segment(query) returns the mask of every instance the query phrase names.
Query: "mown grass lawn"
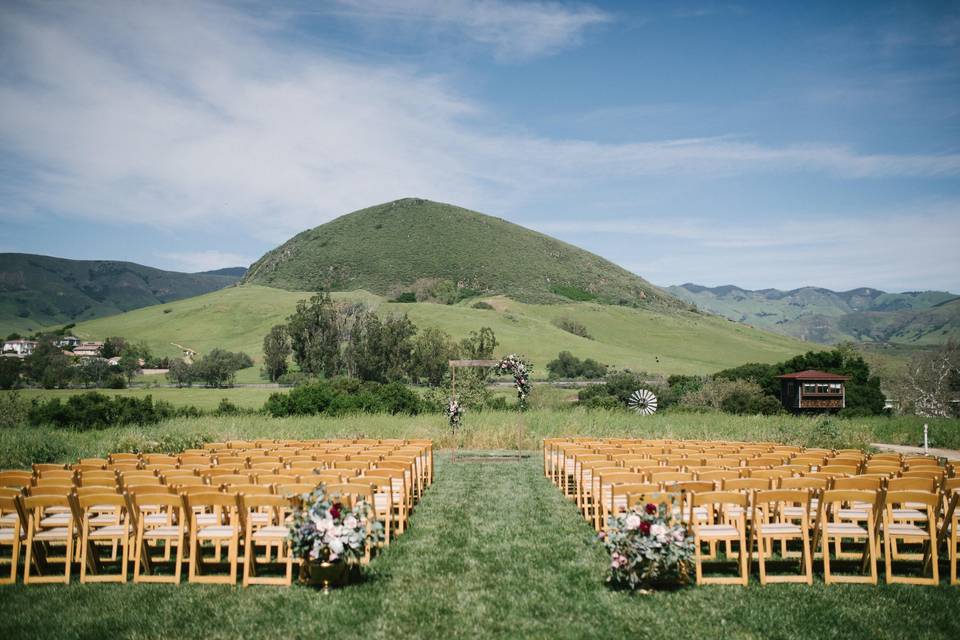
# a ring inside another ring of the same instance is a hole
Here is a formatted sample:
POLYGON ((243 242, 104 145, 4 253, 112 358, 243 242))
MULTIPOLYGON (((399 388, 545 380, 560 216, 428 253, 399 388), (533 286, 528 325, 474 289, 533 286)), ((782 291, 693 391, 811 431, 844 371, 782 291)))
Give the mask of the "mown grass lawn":
POLYGON ((446 452, 438 456, 436 480, 413 516, 411 529, 372 564, 365 581, 326 596, 307 588, 123 585, 17 586, 0 588, 0 638, 155 638, 159 637, 260 638, 326 637, 403 638, 955 638, 960 637, 960 587, 825 585, 818 581, 811 587, 795 585, 690 588, 643 596, 610 589, 603 581, 607 556, 573 506, 542 476, 541 460, 535 455, 521 462, 453 462, 446 452))

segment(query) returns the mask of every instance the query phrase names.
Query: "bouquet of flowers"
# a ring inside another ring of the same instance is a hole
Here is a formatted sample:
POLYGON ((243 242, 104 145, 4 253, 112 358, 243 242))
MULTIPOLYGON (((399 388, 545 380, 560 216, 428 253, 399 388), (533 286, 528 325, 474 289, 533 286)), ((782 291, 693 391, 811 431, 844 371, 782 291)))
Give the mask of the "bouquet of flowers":
POLYGON ((611 556, 610 573, 606 581, 633 589, 687 583, 689 579, 688 571, 695 553, 693 538, 682 524, 669 524, 670 508, 667 504, 656 505, 651 503, 642 508, 635 508, 624 514, 609 518, 609 531, 598 534, 611 556))
POLYGON ((305 495, 301 503, 294 511, 289 528, 289 534, 294 554, 308 560, 334 562, 360 558, 368 545, 373 545, 380 541, 383 525, 376 518, 372 506, 365 501, 358 501, 351 509, 339 501, 338 496, 327 496, 324 484, 320 485, 310 494, 305 495))
POLYGON ((461 404, 455 399, 451 398, 446 408, 446 414, 449 420, 449 424, 454 431, 460 426, 461 420, 464 410, 461 404))
POLYGON ((513 375, 515 387, 517 389, 519 405, 521 409, 526 408, 526 399, 531 390, 530 380, 529 376, 533 369, 532 364, 528 363, 516 354, 510 354, 502 359, 498 364, 495 371, 500 375, 507 374, 513 375))

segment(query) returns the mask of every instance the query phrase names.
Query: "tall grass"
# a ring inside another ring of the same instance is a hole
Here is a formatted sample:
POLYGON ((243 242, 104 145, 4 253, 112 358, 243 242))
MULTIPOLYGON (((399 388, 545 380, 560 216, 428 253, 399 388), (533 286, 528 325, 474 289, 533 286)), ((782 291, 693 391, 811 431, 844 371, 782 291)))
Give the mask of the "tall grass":
MULTIPOLYGON (((522 413, 495 411, 466 414, 462 428, 453 434, 443 417, 435 414, 415 416, 359 415, 340 417, 307 417, 273 418, 251 415, 173 419, 153 426, 114 428, 84 432, 39 428, 0 429, 0 468, 28 466, 31 462, 68 461, 81 457, 100 456, 113 451, 175 451, 207 441, 245 439, 353 437, 430 438, 438 448, 499 449, 538 450, 544 437, 573 436, 706 439, 725 439, 749 441, 770 441, 808 446, 868 448, 871 442, 912 445, 921 443, 923 419, 878 417, 857 419, 744 416, 669 412, 643 418, 626 412, 572 408, 564 410, 537 409, 522 413)), ((932 445, 960 450, 960 420, 930 420, 932 445)))

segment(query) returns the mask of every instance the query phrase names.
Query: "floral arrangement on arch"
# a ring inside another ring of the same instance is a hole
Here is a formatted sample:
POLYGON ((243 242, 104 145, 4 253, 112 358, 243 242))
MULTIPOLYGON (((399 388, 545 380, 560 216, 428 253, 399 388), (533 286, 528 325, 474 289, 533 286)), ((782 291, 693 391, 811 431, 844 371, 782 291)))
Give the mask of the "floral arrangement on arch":
POLYGON ((372 505, 360 499, 352 508, 342 503, 337 496, 327 496, 325 485, 321 484, 312 493, 304 495, 301 502, 294 510, 289 528, 289 534, 294 554, 306 560, 334 562, 358 559, 364 555, 367 546, 377 544, 382 536, 383 525, 376 518, 372 505))
POLYGON ((612 557, 607 582, 633 589, 646 589, 662 586, 687 584, 695 552, 694 540, 684 525, 670 523, 670 506, 666 503, 658 505, 650 503, 641 508, 634 508, 623 514, 609 518, 608 531, 599 533, 599 537, 612 557))
POLYGON ((463 406, 454 398, 451 398, 448 403, 445 412, 448 418, 451 428, 455 431, 460 426, 462 417, 464 410, 463 406))
POLYGON ((519 408, 523 411, 526 407, 526 400, 531 390, 530 377, 533 367, 531 363, 527 362, 522 358, 516 354, 511 354, 501 359, 496 368, 496 372, 501 375, 506 374, 511 374, 514 378, 514 383, 518 394, 519 408))

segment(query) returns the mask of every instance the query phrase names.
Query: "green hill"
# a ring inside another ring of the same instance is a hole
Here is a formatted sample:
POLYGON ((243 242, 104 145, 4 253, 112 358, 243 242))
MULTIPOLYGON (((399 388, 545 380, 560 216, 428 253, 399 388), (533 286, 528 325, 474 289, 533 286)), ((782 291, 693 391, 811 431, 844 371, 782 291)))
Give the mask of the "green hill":
POLYGON ((742 323, 812 341, 828 344, 848 340, 922 345, 942 343, 951 338, 960 338, 960 298, 950 292, 930 291, 890 293, 866 287, 840 293, 823 288, 807 287, 786 291, 770 289, 752 291, 729 285, 711 288, 688 283, 667 288, 671 294, 700 308, 742 323))
POLYGON ((423 291, 439 285, 454 295, 504 295, 527 303, 557 303, 574 300, 653 308, 678 308, 684 305, 638 276, 594 254, 501 219, 446 204, 419 199, 403 199, 354 212, 299 234, 262 257, 248 269, 244 282, 291 290, 368 291, 391 298, 405 292, 418 292, 418 299, 424 299, 423 291))
MULTIPOLYGON (((483 297, 494 309, 476 309, 471 306, 475 299, 448 306, 429 303, 393 303, 380 296, 360 291, 333 294, 335 299, 363 300, 382 313, 407 312, 418 327, 437 326, 459 339, 485 325, 493 328, 501 345, 497 353, 520 352, 534 361, 538 377, 545 376, 545 364, 561 350, 568 350, 580 357, 592 357, 606 364, 663 373, 706 373, 750 361, 775 362, 809 350, 811 345, 790 338, 750 328, 718 317, 681 310, 665 311, 581 302, 538 304, 517 302, 502 296, 483 297), (553 323, 560 318, 570 318, 584 325, 594 339, 586 339, 563 331, 553 323)), ((245 351, 260 361, 263 337, 272 325, 284 321, 293 310, 297 301, 312 294, 253 285, 242 285, 200 296, 78 324, 74 333, 88 339, 117 335, 146 341, 158 355, 180 356, 180 345, 202 353, 216 347, 245 351)))
POLYGON ((240 274, 230 271, 193 274, 165 271, 127 262, 73 260, 28 254, 0 253, 0 334, 5 335, 14 331, 29 333, 44 327, 72 323, 199 295, 220 289, 238 281, 240 274))

